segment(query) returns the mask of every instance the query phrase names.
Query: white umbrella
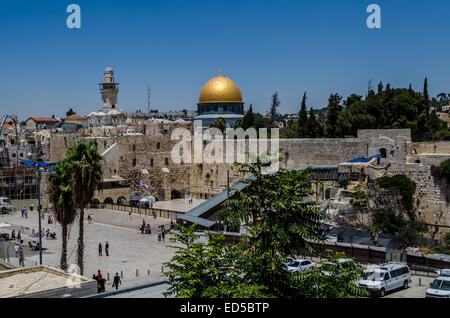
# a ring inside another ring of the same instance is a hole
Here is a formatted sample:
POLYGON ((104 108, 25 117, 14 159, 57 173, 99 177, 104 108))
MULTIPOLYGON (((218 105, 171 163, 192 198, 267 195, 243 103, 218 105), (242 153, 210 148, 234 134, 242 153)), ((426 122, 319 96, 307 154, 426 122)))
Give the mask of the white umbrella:
POLYGON ((144 198, 148 200, 148 202, 154 202, 152 203, 156 202, 156 200, 154 196, 148 196, 144 198))

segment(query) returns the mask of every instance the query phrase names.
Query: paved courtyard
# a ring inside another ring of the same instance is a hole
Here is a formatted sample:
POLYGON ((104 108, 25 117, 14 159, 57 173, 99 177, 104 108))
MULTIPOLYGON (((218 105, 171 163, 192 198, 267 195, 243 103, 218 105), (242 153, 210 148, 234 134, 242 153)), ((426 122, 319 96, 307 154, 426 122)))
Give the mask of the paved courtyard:
POLYGON ((153 206, 154 208, 167 210, 183 212, 187 212, 197 206, 206 201, 206 200, 195 198, 193 198, 193 203, 189 205, 189 199, 176 199, 169 201, 159 201, 155 202, 153 206))
MULTIPOLYGON (((170 220, 161 218, 145 217, 145 222, 151 224, 152 234, 141 234, 137 227, 142 224, 144 217, 133 213, 130 221, 128 212, 123 212, 108 210, 89 210, 84 213, 86 218, 89 212, 94 215, 94 223, 89 225, 86 219, 85 226, 85 276, 90 277, 100 269, 106 279, 109 272, 110 280, 107 285, 107 290, 111 290, 112 279, 116 272, 123 272, 122 287, 129 287, 155 281, 161 280, 162 263, 170 260, 174 254, 174 250, 166 246, 172 244, 167 234, 164 242, 159 242, 156 234, 158 226, 164 224, 167 230, 170 226, 170 220), (98 245, 100 241, 104 247, 106 240, 110 245, 110 256, 106 257, 103 249, 103 256, 98 256, 98 245)), ((22 218, 20 211, 12 214, 1 216, 0 222, 5 222, 13 225, 16 233, 21 229, 29 234, 21 234, 24 241, 24 249, 27 266, 39 261, 39 254, 30 250, 28 246, 28 241, 35 241, 39 239, 30 237, 32 230, 38 232, 38 217, 36 212, 30 212, 28 219, 22 218)), ((57 224, 48 224, 46 215, 42 225, 43 229, 57 232, 57 240, 47 240, 43 237, 43 247, 49 249, 43 252, 43 265, 50 265, 59 268, 61 245, 61 226, 57 224)), ((76 264, 76 242, 78 235, 78 219, 69 229, 68 252, 68 264, 76 264)), ((13 248, 9 248, 11 263, 19 264, 15 257, 13 248)))

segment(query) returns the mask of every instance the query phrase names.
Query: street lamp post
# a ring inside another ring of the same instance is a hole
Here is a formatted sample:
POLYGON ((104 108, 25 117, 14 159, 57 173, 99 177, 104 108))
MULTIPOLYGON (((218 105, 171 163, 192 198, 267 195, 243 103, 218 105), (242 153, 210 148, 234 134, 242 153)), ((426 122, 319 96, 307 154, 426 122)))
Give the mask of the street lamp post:
POLYGON ((41 195, 40 191, 41 177, 41 168, 38 167, 37 171, 38 173, 38 209, 39 229, 39 255, 40 265, 42 265, 42 238, 41 219, 41 195))

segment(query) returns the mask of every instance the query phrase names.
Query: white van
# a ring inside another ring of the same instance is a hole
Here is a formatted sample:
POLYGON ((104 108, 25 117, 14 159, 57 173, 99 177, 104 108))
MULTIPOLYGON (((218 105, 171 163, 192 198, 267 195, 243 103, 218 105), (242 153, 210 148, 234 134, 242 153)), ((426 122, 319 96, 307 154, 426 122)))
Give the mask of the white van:
POLYGON ((430 284, 430 288, 426 290, 426 298, 450 298, 450 270, 444 270, 441 272, 441 276, 437 278, 430 284))
POLYGON ((369 267, 369 269, 365 271, 363 277, 359 282, 359 286, 368 290, 372 293, 377 294, 382 297, 384 297, 385 293, 399 288, 407 289, 411 281, 411 274, 409 268, 406 264, 400 263, 390 263, 380 266, 369 267))
POLYGON ((0 197, 0 212, 1 214, 5 214, 13 211, 13 207, 10 203, 10 199, 5 197, 0 197))

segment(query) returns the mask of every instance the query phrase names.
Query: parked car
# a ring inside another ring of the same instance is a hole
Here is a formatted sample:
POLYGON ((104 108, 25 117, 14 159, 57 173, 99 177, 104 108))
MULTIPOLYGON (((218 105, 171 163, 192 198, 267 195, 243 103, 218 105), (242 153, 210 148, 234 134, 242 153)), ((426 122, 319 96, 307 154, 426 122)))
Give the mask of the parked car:
POLYGON ((3 214, 9 213, 13 211, 13 207, 10 202, 10 199, 5 197, 0 197, 0 212, 3 214))
POLYGON ((315 263, 309 260, 303 259, 295 259, 297 260, 293 260, 289 263, 285 265, 287 266, 289 272, 302 272, 307 270, 312 267, 316 265, 315 263))
POLYGON ((362 278, 359 282, 359 286, 368 290, 373 294, 376 294, 384 298, 385 293, 389 291, 395 290, 401 288, 407 289, 412 280, 411 279, 411 274, 408 265, 400 263, 390 263, 385 265, 380 266, 376 266, 368 270, 364 273, 362 278))
POLYGON ((430 288, 426 290, 426 298, 450 298, 450 275, 446 274, 444 275, 446 276, 441 276, 437 278, 430 284, 430 288))

